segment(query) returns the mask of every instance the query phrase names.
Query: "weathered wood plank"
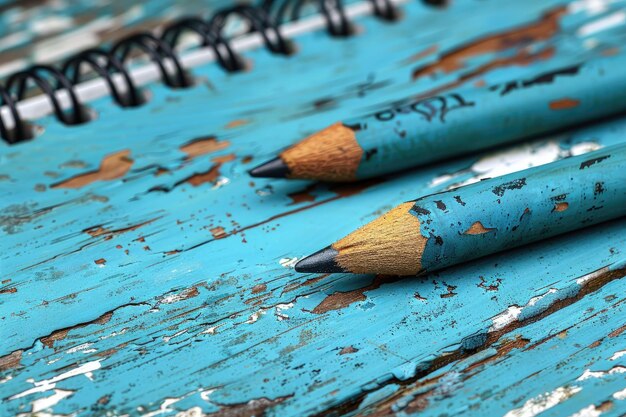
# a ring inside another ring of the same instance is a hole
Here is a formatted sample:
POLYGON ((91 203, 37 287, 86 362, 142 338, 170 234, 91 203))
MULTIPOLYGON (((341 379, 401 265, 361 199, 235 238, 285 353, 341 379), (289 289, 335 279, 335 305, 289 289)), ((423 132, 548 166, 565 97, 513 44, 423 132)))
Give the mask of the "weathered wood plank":
MULTIPOLYGON (((311 415, 327 413, 440 413, 501 414, 524 407, 528 400, 569 385, 583 389, 546 411, 564 416, 611 400, 610 416, 626 411, 626 401, 611 396, 624 388, 618 373, 576 381, 588 368, 597 373, 624 363, 610 358, 622 348, 625 221, 617 221, 417 279, 397 279, 389 277, 297 275, 292 269, 294 259, 338 238, 404 199, 623 141, 626 133, 626 119, 620 119, 487 155, 475 155, 380 180, 348 186, 327 186, 300 182, 252 181, 245 172, 253 163, 343 115, 356 115, 403 96, 451 86, 465 74, 512 52, 508 48, 466 58, 463 67, 448 73, 438 70, 432 79, 412 82, 410 75, 415 69, 435 62, 440 54, 422 54, 435 44, 443 52, 468 42, 468 32, 479 36, 534 22, 563 1, 508 2, 502 12, 486 6, 481 16, 471 1, 444 12, 407 6, 405 20, 389 27, 371 18, 358 22, 364 29, 359 38, 339 42, 317 32, 298 39, 299 55, 282 59, 259 50, 250 54, 255 69, 245 74, 225 75, 212 66, 197 70, 199 85, 186 91, 151 86, 152 100, 146 107, 122 111, 105 100, 93 104, 99 119, 80 127, 65 127, 48 118, 39 122, 46 132, 30 143, 0 148, 1 238, 0 334, 0 415, 42 411, 58 415, 174 415, 187 409, 225 415, 311 415), (331 217, 343 220, 331 231, 320 226, 331 217), (463 16, 468 26, 443 24, 463 16), (506 20, 492 17, 506 11, 506 20)), ((620 45, 622 25, 594 34, 602 41, 592 46, 578 31, 624 8, 620 1, 595 15, 588 8, 562 15, 558 35, 514 48, 555 48, 549 58, 494 68, 464 79, 459 89, 495 84, 603 54, 620 45)))
POLYGON ((87 0, 74 0, 70 2, 53 2, 41 0, 7 0, 0 3, 0 43, 2 51, 0 62, 0 78, 5 79, 9 74, 22 70, 35 63, 48 63, 60 61, 82 50, 117 40, 131 33, 159 28, 173 19, 182 15, 200 15, 209 14, 218 8, 234 4, 229 0, 185 0, 174 2, 167 0, 134 1, 131 8, 126 1, 95 2, 87 0))

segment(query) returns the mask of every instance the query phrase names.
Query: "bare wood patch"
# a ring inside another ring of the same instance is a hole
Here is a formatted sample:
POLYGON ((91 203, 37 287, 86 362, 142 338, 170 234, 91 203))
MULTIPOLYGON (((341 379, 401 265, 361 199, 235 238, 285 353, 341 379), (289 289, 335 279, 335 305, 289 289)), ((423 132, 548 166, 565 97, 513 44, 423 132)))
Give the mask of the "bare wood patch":
POLYGON ((105 228, 100 225, 94 226, 83 230, 83 232, 88 234, 93 237, 105 236, 105 240, 109 240, 114 236, 136 230, 144 226, 153 222, 158 219, 158 217, 141 223, 123 228, 119 229, 110 230, 105 228))
POLYGON ((521 48, 526 46, 533 41, 541 41, 549 39, 558 32, 560 19, 568 10, 564 7, 558 7, 548 12, 539 20, 535 22, 503 32, 484 37, 473 42, 444 54, 438 61, 419 68, 414 71, 412 75, 414 80, 421 77, 433 74, 438 71, 442 71, 446 73, 452 72, 462 68, 466 60, 472 57, 485 54, 509 49, 515 47, 521 48))
POLYGON ((601 55, 606 56, 614 56, 619 54, 620 52, 620 48, 616 47, 612 47, 614 48, 608 48, 601 51, 601 55))
POLYGON ((211 413, 211 417, 236 417, 259 416, 264 416, 267 409, 277 405, 292 397, 294 395, 289 395, 287 396, 279 397, 275 399, 261 398, 251 400, 246 403, 227 405, 220 405, 220 410, 214 413, 211 413))
POLYGON ((186 182, 190 184, 195 187, 199 186, 208 182, 213 183, 216 181, 220 174, 220 170, 221 164, 216 164, 208 170, 204 172, 191 175, 191 176, 184 180, 186 182))
POLYGON ((1 357, 0 358, 0 371, 3 371, 19 367, 22 358, 23 350, 17 350, 9 354, 1 357))
POLYGON ((251 289, 252 294, 256 294, 261 293, 266 291, 267 287, 267 285, 265 284, 257 284, 251 289))
POLYGON ((465 234, 472 235, 476 235, 488 233, 493 231, 497 229, 493 228, 487 228, 479 221, 477 221, 471 225, 464 233, 465 234))
POLYGON ((358 352, 358 349, 357 349, 352 346, 348 346, 343 348, 342 348, 339 354, 342 355, 350 354, 358 352))
POLYGON ((163 304, 171 304, 192 298, 199 296, 199 291, 196 286, 192 286, 192 287, 184 289, 178 293, 174 294, 167 295, 161 298, 159 302, 163 304))
POLYGON ((416 95, 414 99, 422 99, 430 97, 460 86, 467 82, 495 69, 511 66, 527 66, 538 61, 551 59, 555 54, 555 48, 550 46, 536 52, 530 52, 526 49, 522 49, 515 54, 511 56, 495 59, 463 74, 457 79, 442 85, 436 87, 416 95))
POLYGON ((213 158, 212 159, 213 162, 222 164, 223 163, 230 162, 236 159, 236 155, 234 154, 226 154, 228 155, 217 156, 213 158))
POLYGON ((622 326, 608 334, 609 337, 613 338, 618 336, 625 331, 626 331, 626 324, 622 326))
POLYGON ((413 63, 433 54, 437 52, 439 48, 438 47, 437 45, 433 45, 411 56, 405 60, 404 61, 405 64, 413 63))
POLYGON ((134 161, 129 156, 131 151, 127 150, 123 150, 106 156, 103 159, 98 170, 78 175, 64 181, 52 185, 51 188, 80 188, 97 181, 109 181, 123 177, 129 170, 132 166, 134 161))
POLYGON ((567 98, 562 98, 564 99, 555 100, 550 102, 548 107, 552 110, 563 110, 572 108, 577 107, 580 103, 580 101, 575 99, 567 98))
POLYGON ((61 340, 65 339, 71 330, 77 329, 88 326, 92 324, 98 324, 103 325, 109 322, 112 317, 113 313, 111 312, 107 312, 96 319, 92 321, 78 324, 73 326, 68 327, 54 331, 49 335, 41 338, 40 340, 45 347, 52 348, 55 342, 61 340))
POLYGON ((322 314, 330 311, 344 308, 356 302, 366 300, 365 292, 379 288, 382 284, 392 282, 399 278, 393 278, 385 276, 377 276, 371 284, 362 288, 344 292, 336 292, 329 295, 312 310, 312 313, 317 314, 322 314))
POLYGON ((250 122, 249 121, 244 119, 239 119, 229 122, 225 127, 226 129, 230 129, 246 125, 250 122))
POLYGON ((205 138, 201 138, 195 139, 183 145, 179 148, 182 152, 186 154, 186 159, 192 159, 198 156, 218 151, 227 147, 230 146, 230 142, 226 141, 219 141, 214 137, 207 137, 205 138))
POLYGON ((215 239, 221 239, 227 237, 227 234, 224 228, 220 226, 212 228, 211 227, 210 231, 212 235, 215 239))
POLYGON ((310 202, 315 201, 316 197, 312 194, 317 188, 317 184, 311 184, 303 189, 303 190, 290 193, 287 196, 293 201, 288 205, 295 205, 304 202, 310 202))
POLYGON ((322 314, 329 311, 341 309, 346 307, 353 303, 360 301, 364 301, 367 297, 363 294, 365 289, 356 290, 347 292, 337 292, 328 296, 311 311, 315 314, 322 314))
MULTIPOLYGON (((532 349, 549 339, 558 336, 554 334, 529 346, 529 341, 523 338, 507 341, 503 339, 504 335, 514 330, 536 322, 574 303, 587 295, 596 291, 608 283, 626 275, 626 269, 612 271, 607 268, 601 268, 601 273, 581 287, 578 293, 570 297, 556 301, 545 310, 534 316, 529 317, 522 321, 516 321, 497 331, 488 333, 485 342, 477 349, 480 351, 494 345, 500 340, 503 340, 497 348, 498 353, 482 361, 471 365, 464 373, 486 363, 508 354, 512 349, 532 349)), ((379 402, 361 410, 361 414, 371 411, 368 415, 372 417, 385 417, 393 413, 391 407, 396 400, 425 387, 435 384, 444 374, 429 378, 427 376, 451 363, 464 359, 476 353, 476 350, 466 351, 462 348, 444 355, 440 356, 431 362, 428 368, 418 372, 413 377, 401 381, 396 378, 392 378, 385 383, 399 385, 403 387, 390 396, 379 402)), ((316 415, 316 417, 332 414, 342 415, 359 408, 363 399, 368 395, 370 391, 364 390, 361 394, 316 415)), ((420 393, 415 399, 412 405, 418 410, 428 407, 428 395, 422 397, 420 393)), ((608 335, 612 337, 616 337, 626 330, 626 324, 608 335)), ((607 403, 602 407, 611 407, 607 403)), ((429 390, 425 393, 433 391, 429 390)))

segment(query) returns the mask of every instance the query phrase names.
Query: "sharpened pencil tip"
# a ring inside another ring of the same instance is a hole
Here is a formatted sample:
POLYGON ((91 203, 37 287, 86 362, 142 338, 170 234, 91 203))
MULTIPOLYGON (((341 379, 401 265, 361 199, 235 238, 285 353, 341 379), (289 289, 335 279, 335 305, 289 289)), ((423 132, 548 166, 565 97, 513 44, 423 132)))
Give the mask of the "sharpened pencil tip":
POLYGON ((317 252, 316 252, 309 256, 302 259, 295 265, 295 269, 297 272, 310 273, 336 273, 347 272, 337 264, 335 259, 338 254, 338 252, 330 246, 329 246, 317 252))
POLYGON ((253 177, 278 178, 286 178, 290 172, 289 168, 280 157, 277 157, 256 167, 249 171, 249 174, 253 177))

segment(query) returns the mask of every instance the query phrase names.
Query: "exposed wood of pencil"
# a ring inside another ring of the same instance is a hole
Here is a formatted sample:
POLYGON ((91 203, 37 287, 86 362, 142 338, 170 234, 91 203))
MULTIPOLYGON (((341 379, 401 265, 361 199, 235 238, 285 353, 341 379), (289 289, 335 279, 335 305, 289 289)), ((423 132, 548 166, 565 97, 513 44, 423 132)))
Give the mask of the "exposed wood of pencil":
POLYGON ((396 275, 417 275, 421 269, 421 258, 427 239, 420 234, 420 223, 417 217, 409 212, 413 205, 412 201, 402 204, 333 244, 332 248, 338 252, 335 259, 336 263, 343 269, 355 273, 372 273, 396 275))
POLYGON ((356 140, 354 131, 339 122, 304 139, 297 144, 281 153, 280 157, 288 167, 290 178, 314 179, 324 181, 339 182, 356 180, 356 174, 363 152, 356 140))

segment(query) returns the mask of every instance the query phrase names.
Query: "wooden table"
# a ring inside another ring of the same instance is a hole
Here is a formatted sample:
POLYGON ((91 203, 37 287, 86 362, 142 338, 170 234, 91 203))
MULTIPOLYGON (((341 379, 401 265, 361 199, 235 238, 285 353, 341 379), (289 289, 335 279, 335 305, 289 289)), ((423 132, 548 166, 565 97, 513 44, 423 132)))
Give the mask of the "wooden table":
MULTIPOLYGON (((32 142, 0 148, 0 244, 0 416, 244 416, 387 415, 566 416, 618 416, 626 413, 626 280, 626 219, 612 222, 419 278, 298 274, 292 268, 297 259, 335 240, 399 202, 424 194, 624 141, 626 133, 624 118, 479 155, 475 155, 364 183, 337 185, 251 179, 245 171, 302 136, 339 119, 401 96, 448 85, 462 73, 484 66, 483 56, 465 61, 462 69, 414 82, 406 75, 436 59, 437 53, 467 41, 469 30, 478 38, 504 28, 534 25, 563 1, 532 1, 507 4, 507 22, 493 18, 494 8, 485 7, 485 17, 469 14, 467 2, 442 13, 416 5, 407 8, 405 21, 385 26, 372 17, 358 22, 363 30, 360 37, 338 41, 318 32, 298 38, 299 54, 292 58, 276 57, 262 50, 246 55, 255 63, 252 71, 231 76, 210 65, 193 71, 198 83, 193 89, 173 90, 154 85, 148 105, 131 110, 118 109, 106 99, 91 104, 99 118, 83 126, 67 127, 50 118, 36 122, 46 131, 32 142), (441 30, 444 23, 464 16, 467 26, 441 30), (321 226, 332 219, 333 229, 321 226)), ((571 60, 602 54, 622 41, 611 31, 597 48, 575 49, 576 29, 620 10, 619 1, 598 15, 572 9, 558 20, 558 36, 536 42, 559 52, 549 59, 536 58, 531 67, 513 64, 468 78, 461 88, 476 88, 531 71, 543 71, 571 60)))

